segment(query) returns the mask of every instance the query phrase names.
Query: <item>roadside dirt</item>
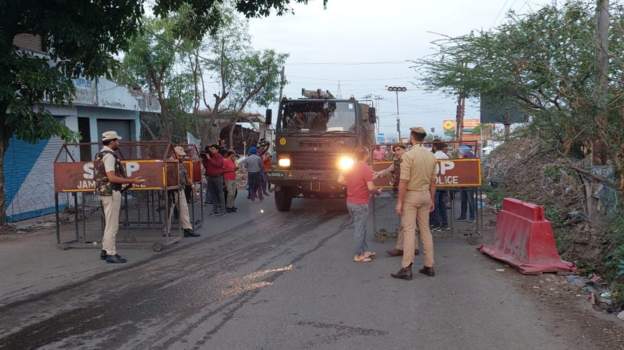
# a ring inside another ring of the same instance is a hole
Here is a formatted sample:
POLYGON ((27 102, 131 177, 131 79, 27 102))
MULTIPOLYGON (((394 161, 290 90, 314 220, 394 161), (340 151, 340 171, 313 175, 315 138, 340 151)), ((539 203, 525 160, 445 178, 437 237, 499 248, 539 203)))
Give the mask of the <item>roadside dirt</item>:
MULTIPOLYGON (((610 314, 594 309, 590 301, 590 295, 582 288, 569 283, 565 275, 545 274, 534 276, 522 275, 511 266, 501 263, 499 270, 501 275, 510 280, 520 290, 531 297, 542 307, 548 310, 554 317, 547 320, 534 320, 541 323, 557 336, 570 336, 569 330, 581 327, 582 337, 592 340, 598 349, 624 349, 624 321, 619 320, 614 314, 610 314)), ((484 226, 481 237, 483 242, 492 242, 495 236, 496 214, 493 209, 484 210, 484 226)))

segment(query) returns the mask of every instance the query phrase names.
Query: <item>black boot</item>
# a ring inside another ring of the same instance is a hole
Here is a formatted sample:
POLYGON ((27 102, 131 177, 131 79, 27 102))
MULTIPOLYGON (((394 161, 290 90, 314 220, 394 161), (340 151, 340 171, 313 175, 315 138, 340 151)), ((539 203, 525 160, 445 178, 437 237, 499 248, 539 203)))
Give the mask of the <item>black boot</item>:
POLYGON ((196 233, 192 232, 194 231, 190 229, 184 229, 184 237, 199 237, 200 235, 196 233))
POLYGON ((390 275, 394 278, 408 280, 412 280, 412 264, 411 264, 407 267, 402 268, 395 274, 393 273, 390 275))
POLYGON ((419 272, 430 277, 434 277, 435 276, 435 272, 433 268, 434 267, 430 267, 424 266, 419 272))
POLYGON ((126 263, 127 261, 126 259, 117 254, 113 255, 107 255, 106 259, 104 260, 108 263, 126 263))

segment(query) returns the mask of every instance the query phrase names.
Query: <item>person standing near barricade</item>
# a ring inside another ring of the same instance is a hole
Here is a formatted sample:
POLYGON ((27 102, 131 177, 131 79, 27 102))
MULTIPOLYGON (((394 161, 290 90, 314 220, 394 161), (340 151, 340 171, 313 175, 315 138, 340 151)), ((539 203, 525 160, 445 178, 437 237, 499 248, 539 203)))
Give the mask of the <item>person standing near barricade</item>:
MULTIPOLYGON (((448 220, 446 203, 448 196, 448 191, 444 190, 437 190, 435 197, 435 208, 432 214, 432 223, 434 231, 447 230, 449 229, 448 224, 448 220)), ((448 146, 445 142, 439 141, 434 141, 434 156, 438 161, 443 160, 449 160, 448 151, 448 146)))
POLYGON ((96 192, 100 197, 104 213, 105 222, 105 226, 102 243, 101 259, 109 263, 124 263, 128 261, 119 255, 116 250, 116 236, 118 232, 119 222, 119 215, 121 207, 121 194, 123 185, 136 184, 143 183, 145 180, 141 178, 128 178, 124 167, 117 152, 121 138, 116 131, 107 131, 102 134, 103 147, 96 155, 94 162, 94 176, 96 184, 96 192))
POLYGON ((237 211, 237 209, 235 206, 235 201, 237 189, 237 183, 236 172, 237 168, 236 161, 236 153, 230 150, 226 154, 224 161, 224 175, 225 186, 227 190, 226 201, 226 213, 233 213, 237 211))
POLYGON ((382 149, 380 145, 376 145, 374 150, 373 151, 373 160, 376 161, 383 161, 385 158, 386 154, 385 149, 382 149))
POLYGON ((187 155, 183 147, 177 145, 174 149, 179 162, 179 183, 180 185, 178 191, 177 206, 180 223, 183 229, 184 237, 199 237, 200 235, 194 232, 190 217, 188 204, 185 191, 187 186, 192 186, 192 181, 188 171, 184 163, 187 155))
POLYGON ((253 146, 249 149, 249 155, 239 164, 247 170, 248 174, 248 183, 249 199, 254 202, 257 197, 262 201, 264 199, 263 194, 261 187, 262 183, 262 179, 263 163, 261 158, 257 154, 257 148, 253 146))
POLYGON ((356 151, 356 162, 351 169, 339 175, 338 182, 345 185, 347 190, 347 207, 353 221, 354 231, 355 254, 353 258, 353 262, 370 262, 375 257, 375 253, 368 250, 367 239, 366 241, 369 210, 369 201, 371 193, 377 192, 377 189, 373 182, 374 173, 367 163, 369 156, 369 150, 364 147, 356 151))
POLYGON ((395 278, 412 280, 412 267, 414 260, 414 256, 411 252, 415 251, 416 241, 416 225, 418 225, 420 239, 422 243, 424 256, 424 266, 419 272, 431 277, 435 275, 433 266, 434 262, 433 240, 429 224, 429 213, 435 209, 434 201, 435 191, 436 160, 433 154, 421 145, 426 136, 426 132, 422 127, 411 128, 411 142, 414 146, 402 156, 398 201, 395 210, 401 217, 401 223, 403 231, 403 250, 402 267, 398 272, 390 275, 395 278))
MULTIPOLYGON (((374 178, 376 178, 392 176, 393 191, 397 193, 400 180, 400 171, 401 159, 406 150, 406 146, 402 144, 398 144, 394 146, 394 158, 393 163, 387 168, 376 173, 374 178)), ((403 230, 401 224, 399 224, 396 245, 395 243, 395 248, 387 251, 387 254, 392 257, 403 256, 403 230)), ((414 254, 419 256, 419 250, 415 244, 414 254)))
POLYGON ((203 160, 207 182, 207 188, 211 198, 213 201, 213 214, 218 216, 225 215, 224 183, 223 178, 224 167, 223 169, 223 157, 219 152, 219 146, 215 144, 208 147, 208 151, 203 160))
POLYGON ((400 170, 401 156, 405 153, 406 149, 405 145, 401 144, 396 144, 393 149, 394 153, 393 163, 385 169, 375 173, 374 178, 389 177, 391 176, 392 180, 393 190, 398 191, 398 188, 400 176, 400 170))
MULTIPOLYGON (((460 213, 460 217, 456 220, 461 221, 465 221, 467 218, 468 213, 468 220, 472 223, 475 219, 475 214, 476 210, 475 205, 475 191, 472 189, 462 189, 460 193, 461 198, 460 213)), ((475 154, 472 151, 472 147, 468 145, 462 145, 460 148, 460 158, 467 159, 476 158, 475 154)))

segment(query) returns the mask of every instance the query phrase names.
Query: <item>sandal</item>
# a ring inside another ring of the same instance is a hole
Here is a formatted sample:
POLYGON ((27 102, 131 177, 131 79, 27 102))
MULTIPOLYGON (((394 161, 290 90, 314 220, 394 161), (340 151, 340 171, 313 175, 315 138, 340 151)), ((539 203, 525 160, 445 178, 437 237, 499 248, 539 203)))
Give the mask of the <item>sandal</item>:
POLYGON ((360 263, 371 262, 372 260, 369 256, 363 255, 356 255, 355 257, 354 255, 353 261, 356 262, 360 263))
POLYGON ((371 251, 365 251, 363 255, 372 259, 374 259, 376 257, 376 253, 371 251))

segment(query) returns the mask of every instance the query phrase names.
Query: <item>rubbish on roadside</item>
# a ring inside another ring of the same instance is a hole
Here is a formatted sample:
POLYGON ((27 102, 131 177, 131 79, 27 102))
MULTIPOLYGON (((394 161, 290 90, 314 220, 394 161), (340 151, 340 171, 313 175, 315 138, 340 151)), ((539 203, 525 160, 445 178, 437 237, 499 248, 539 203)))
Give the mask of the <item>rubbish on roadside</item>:
POLYGON ((504 269, 500 268, 495 270, 498 272, 503 272, 506 270, 504 269))
POLYGON ((624 321, 624 311, 621 311, 617 316, 617 318, 624 321))
POLYGON ((603 278, 598 275, 594 273, 593 272, 590 276, 590 282, 596 285, 602 284, 603 282, 603 278))
POLYGON ((589 281, 588 279, 582 276, 574 275, 567 275, 566 278, 567 282, 575 286, 580 287, 585 287, 589 281))
POLYGON ((612 292, 606 291, 602 293, 601 292, 600 297, 603 298, 607 299, 611 298, 612 294, 610 293, 612 292))

